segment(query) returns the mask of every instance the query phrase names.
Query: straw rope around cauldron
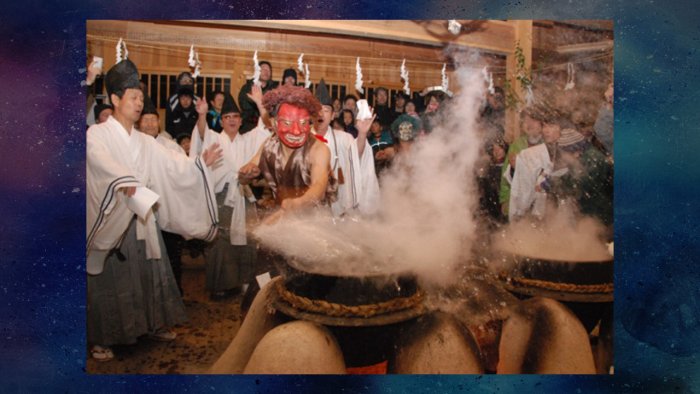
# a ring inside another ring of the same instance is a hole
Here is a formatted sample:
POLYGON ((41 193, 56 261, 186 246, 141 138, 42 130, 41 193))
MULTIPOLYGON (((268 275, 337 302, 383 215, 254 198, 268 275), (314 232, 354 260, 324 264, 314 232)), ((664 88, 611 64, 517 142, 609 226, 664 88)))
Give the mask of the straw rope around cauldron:
POLYGON ((554 282, 542 280, 525 278, 509 277, 502 274, 501 278, 513 284, 523 286, 555 291, 581 294, 604 293, 612 293, 614 288, 613 283, 589 284, 578 284, 554 282))
POLYGON ((386 301, 373 304, 355 305, 347 305, 329 302, 324 300, 316 300, 297 295, 287 290, 282 280, 276 281, 276 290, 281 298, 295 308, 306 311, 334 317, 357 317, 366 318, 416 307, 423 301, 424 295, 420 290, 409 297, 399 297, 386 301))

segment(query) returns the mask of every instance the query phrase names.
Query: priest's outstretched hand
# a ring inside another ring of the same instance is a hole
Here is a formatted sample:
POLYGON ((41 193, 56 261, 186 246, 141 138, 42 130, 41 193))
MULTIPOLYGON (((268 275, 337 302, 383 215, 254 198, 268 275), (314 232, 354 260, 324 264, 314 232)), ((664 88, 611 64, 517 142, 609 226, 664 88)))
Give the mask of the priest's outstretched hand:
MULTIPOLYGON (((204 150, 202 154, 202 158, 206 166, 210 167, 216 163, 222 156, 223 152, 218 143, 214 143, 205 150, 204 150)), ((204 101, 203 99, 199 102, 204 101)))

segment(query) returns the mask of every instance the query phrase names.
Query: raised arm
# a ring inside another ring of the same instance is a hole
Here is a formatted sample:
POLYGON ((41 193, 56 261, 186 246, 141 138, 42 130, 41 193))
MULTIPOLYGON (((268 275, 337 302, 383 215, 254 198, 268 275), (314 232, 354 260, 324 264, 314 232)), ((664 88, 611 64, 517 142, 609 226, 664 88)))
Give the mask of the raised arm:
POLYGON ((196 107, 196 111, 198 114, 197 128, 199 132, 200 139, 203 141, 204 139, 206 128, 207 128, 206 117, 208 110, 208 106, 207 101, 205 97, 197 101, 196 107))
POLYGON ((269 114, 265 108, 262 103, 263 94, 262 89, 259 85, 254 84, 251 88, 251 92, 247 94, 247 97, 254 102, 260 114, 261 119, 262 119, 264 124, 266 128, 271 128, 272 126, 270 119, 269 114))
POLYGON ((372 117, 368 119, 362 120, 356 120, 355 126, 358 131, 358 135, 356 139, 357 146, 358 150, 358 156, 361 158, 364 152, 366 144, 367 139, 367 135, 372 123, 376 117, 372 108, 370 106, 370 110, 372 111, 372 117))

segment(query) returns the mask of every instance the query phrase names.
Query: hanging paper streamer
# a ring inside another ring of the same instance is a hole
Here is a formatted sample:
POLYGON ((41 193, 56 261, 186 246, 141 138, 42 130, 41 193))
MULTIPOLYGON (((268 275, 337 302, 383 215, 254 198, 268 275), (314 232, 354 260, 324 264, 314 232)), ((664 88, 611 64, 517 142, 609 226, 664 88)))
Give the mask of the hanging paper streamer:
POLYGON ((486 83, 488 83, 488 88, 487 88, 490 94, 494 94, 495 90, 493 82, 493 73, 489 73, 487 70, 487 66, 485 66, 482 70, 482 74, 486 83))
POLYGON ((259 87, 260 83, 259 80, 261 69, 260 65, 259 64, 257 54, 257 49, 254 53, 253 59, 254 65, 253 84, 258 85, 259 87))
POLYGON ((116 62, 115 64, 120 62, 124 59, 128 59, 128 50, 126 44, 122 39, 121 36, 116 47, 116 62))
POLYGON ((199 59, 198 52, 194 50, 194 46, 192 45, 190 49, 189 57, 188 62, 189 66, 194 69, 193 77, 196 78, 200 75, 201 65, 201 63, 199 59))
POLYGON ((567 70, 568 74, 567 78, 567 82, 564 88, 564 90, 570 90, 574 88, 575 86, 575 71, 573 63, 569 62, 567 65, 567 70))
POLYGON ((362 77, 363 77, 361 68, 360 63, 360 59, 361 58, 357 57, 356 66, 356 79, 355 88, 358 92, 362 94, 364 93, 362 77))
POLYGON ((446 74, 446 64, 443 64, 442 72, 442 88, 445 93, 448 93, 449 91, 449 79, 446 74))
POLYGON ((530 85, 528 85, 527 88, 526 96, 525 97, 526 105, 529 106, 533 105, 534 101, 535 101, 534 94, 530 85))
POLYGON ((307 89, 311 86, 311 82, 309 76, 310 75, 309 71, 308 64, 304 64, 305 68, 305 73, 304 71, 305 79, 305 88, 307 88, 307 89))
POLYGON ((189 54, 188 63, 191 68, 194 68, 195 66, 194 53, 194 47, 192 43, 189 54))
POLYGON ((297 67, 299 72, 304 72, 303 61, 303 59, 304 53, 301 53, 298 59, 297 63, 298 63, 297 67))
POLYGON ((409 73, 406 68, 405 65, 406 60, 404 58, 401 67, 401 77, 404 81, 404 85, 403 90, 406 95, 410 95, 409 80, 409 73))
POLYGON ((448 29, 452 34, 457 35, 460 33, 462 25, 458 22, 455 20, 449 20, 448 23, 448 29))

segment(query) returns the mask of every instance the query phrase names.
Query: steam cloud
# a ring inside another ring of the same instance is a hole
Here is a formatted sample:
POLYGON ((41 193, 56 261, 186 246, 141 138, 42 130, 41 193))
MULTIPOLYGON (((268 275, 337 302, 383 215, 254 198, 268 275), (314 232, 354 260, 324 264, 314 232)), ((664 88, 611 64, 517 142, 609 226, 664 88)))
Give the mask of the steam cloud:
POLYGON ((478 133, 476 123, 485 88, 482 75, 477 67, 465 67, 478 61, 478 54, 466 54, 457 59, 458 69, 456 73, 461 93, 448 103, 442 124, 434 129, 431 134, 417 141, 408 152, 401 153, 395 158, 397 162, 381 180, 382 205, 378 216, 368 219, 347 218, 335 221, 324 215, 290 218, 271 226, 261 226, 254 232, 262 244, 289 257, 292 264, 307 271, 344 276, 362 276, 378 274, 416 273, 423 281, 443 283, 454 278, 460 264, 469 259, 476 226, 473 215, 478 199, 474 178, 474 166, 479 154, 481 137, 478 133))

